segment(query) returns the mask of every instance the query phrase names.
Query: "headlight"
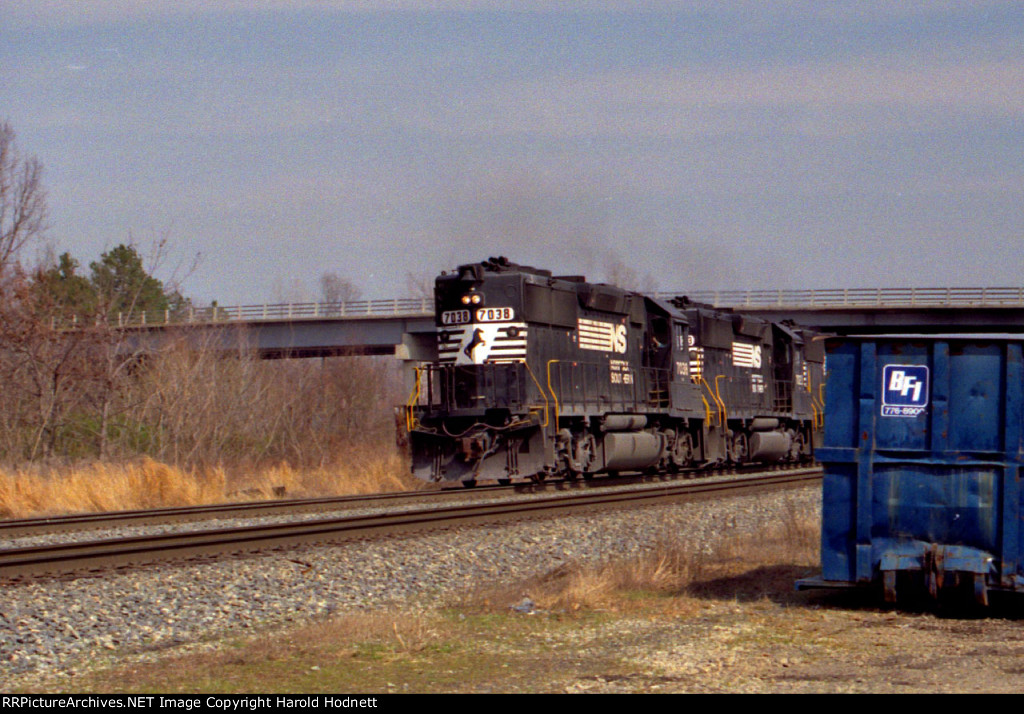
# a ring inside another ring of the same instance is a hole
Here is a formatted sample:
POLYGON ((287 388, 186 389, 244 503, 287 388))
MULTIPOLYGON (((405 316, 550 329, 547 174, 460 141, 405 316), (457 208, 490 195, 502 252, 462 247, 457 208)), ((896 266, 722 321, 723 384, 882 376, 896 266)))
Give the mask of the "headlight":
POLYGON ((468 295, 462 295, 461 300, 462 304, 466 305, 470 304, 470 296, 468 295))
POLYGON ((480 295, 478 294, 473 294, 471 297, 471 302, 474 304, 480 304, 481 300, 482 300, 480 295))

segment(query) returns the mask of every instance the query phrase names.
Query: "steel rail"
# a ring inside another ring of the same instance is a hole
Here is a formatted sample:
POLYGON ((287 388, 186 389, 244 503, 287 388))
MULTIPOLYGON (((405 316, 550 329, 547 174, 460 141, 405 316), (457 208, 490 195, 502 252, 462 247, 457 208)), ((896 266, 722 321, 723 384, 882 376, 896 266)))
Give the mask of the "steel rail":
POLYGON ((256 551, 310 543, 326 543, 488 523, 497 523, 598 509, 643 505, 679 500, 731 496, 769 489, 798 487, 821 481, 821 468, 815 467, 724 480, 677 483, 636 491, 622 491, 542 498, 493 504, 473 504, 397 513, 333 518, 295 523, 272 524, 87 542, 13 549, 0 552, 0 580, 15 580, 34 575, 72 573, 221 554, 256 551))
POLYGON ((430 490, 300 499, 287 499, 151 509, 84 513, 36 518, 0 520, 0 544, 6 539, 42 534, 159 524, 322 511, 375 506, 404 500, 413 501, 420 500, 474 498, 493 491, 505 491, 513 487, 495 486, 481 486, 471 490, 430 490))
MULTIPOLYGON (((459 500, 475 500, 489 495, 521 491, 530 493, 548 489, 605 488, 647 482, 653 477, 643 475, 587 480, 550 479, 537 484, 522 481, 511 485, 484 484, 465 489, 455 487, 442 489, 294 499, 283 499, 132 510, 80 513, 32 518, 0 520, 0 545, 9 539, 37 535, 140 526, 289 514, 371 507, 405 501, 459 500)), ((716 477, 717 472, 697 469, 653 478, 689 478, 716 477)))

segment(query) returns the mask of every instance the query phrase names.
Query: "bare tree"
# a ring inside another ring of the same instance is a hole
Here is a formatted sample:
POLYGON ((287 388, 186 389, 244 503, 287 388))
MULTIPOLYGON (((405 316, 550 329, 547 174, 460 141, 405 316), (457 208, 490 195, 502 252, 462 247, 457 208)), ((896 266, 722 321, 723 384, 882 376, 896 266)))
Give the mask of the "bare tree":
POLYGON ((405 277, 405 282, 406 296, 421 299, 432 300, 434 293, 434 284, 435 278, 433 275, 419 274, 414 274, 410 272, 406 272, 405 277))
POLYGON ((325 272, 321 276, 320 280, 322 301, 326 303, 337 303, 358 300, 360 297, 360 290, 350 281, 340 276, 334 272, 325 272))
POLYGON ((46 194, 41 182, 42 166, 35 157, 23 157, 17 147, 13 128, 6 122, 0 122, 0 274, 5 273, 26 244, 42 235, 47 211, 46 194))
POLYGON ((320 276, 321 302, 326 304, 322 314, 327 315, 341 315, 343 311, 343 303, 359 300, 361 296, 360 289, 350 281, 333 272, 325 272, 320 276))
POLYGON ((19 270, 15 268, 3 282, 0 292, 0 380, 5 386, 2 409, 4 416, 6 437, 0 449, 5 459, 16 460, 21 457, 31 460, 53 454, 60 436, 74 413, 87 399, 94 387, 93 368, 98 356, 97 331, 88 326, 72 331, 61 330, 52 320, 53 313, 47 300, 19 270))
POLYGON ((131 413, 146 397, 134 389, 133 368, 139 367, 146 356, 132 333, 119 328, 118 313, 129 313, 134 309, 172 310, 172 301, 182 301, 178 293, 168 294, 160 281, 148 274, 134 245, 119 245, 91 264, 92 280, 76 274, 77 262, 66 252, 51 266, 40 265, 29 275, 15 259, 0 278, 0 382, 6 386, 0 398, 0 458, 12 463, 22 458, 33 461, 53 456, 82 456, 95 453, 101 460, 113 455, 112 447, 122 440, 117 431, 147 433, 145 426, 136 424, 131 413))

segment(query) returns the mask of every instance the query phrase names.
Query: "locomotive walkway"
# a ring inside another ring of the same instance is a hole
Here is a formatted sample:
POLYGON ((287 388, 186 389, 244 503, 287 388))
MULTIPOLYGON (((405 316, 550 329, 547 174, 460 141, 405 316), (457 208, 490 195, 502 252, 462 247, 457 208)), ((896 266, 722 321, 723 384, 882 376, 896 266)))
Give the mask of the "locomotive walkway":
MULTIPOLYGON (((196 308, 175 312, 133 313, 118 316, 119 326, 134 333, 134 344, 144 348, 163 333, 185 334, 187 339, 208 344, 211 337, 222 349, 252 348, 265 358, 325 356, 347 354, 393 354, 403 360, 431 361, 435 358, 433 298, 398 298, 327 303, 292 303, 196 308)), ((838 334, 871 333, 1024 332, 1024 287, 994 287, 986 288, 880 288, 876 289, 675 291, 655 293, 662 299, 686 294, 691 300, 751 313, 770 320, 790 319, 799 324, 838 334)))

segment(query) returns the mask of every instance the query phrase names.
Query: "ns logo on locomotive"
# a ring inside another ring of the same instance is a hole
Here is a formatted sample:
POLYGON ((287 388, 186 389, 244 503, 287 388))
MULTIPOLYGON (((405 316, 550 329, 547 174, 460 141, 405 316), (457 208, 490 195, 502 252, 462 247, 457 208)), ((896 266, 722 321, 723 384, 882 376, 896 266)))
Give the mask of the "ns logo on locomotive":
POLYGON ((439 482, 538 480, 553 475, 588 478, 597 473, 688 469, 717 464, 810 460, 822 426, 823 345, 811 331, 677 298, 662 300, 574 276, 553 276, 551 272, 493 259, 463 266, 436 279, 437 361, 417 369, 415 388, 405 409, 413 472, 422 479, 439 482))

